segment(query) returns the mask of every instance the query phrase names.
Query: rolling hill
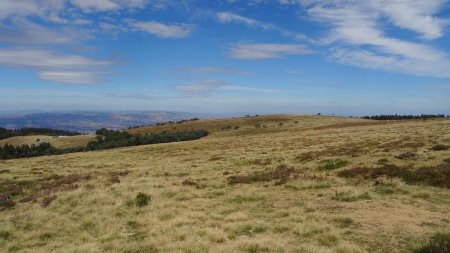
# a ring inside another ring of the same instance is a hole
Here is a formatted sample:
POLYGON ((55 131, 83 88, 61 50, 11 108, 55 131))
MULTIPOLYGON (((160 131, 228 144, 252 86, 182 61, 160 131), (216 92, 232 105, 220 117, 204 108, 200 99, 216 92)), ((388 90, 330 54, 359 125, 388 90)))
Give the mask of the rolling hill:
POLYGON ((116 129, 122 129, 131 126, 137 126, 153 124, 170 121, 179 120, 197 117, 208 118, 212 115, 207 115, 179 112, 144 111, 142 112, 137 111, 131 112, 98 112, 92 111, 90 112, 63 112, 19 114, 18 113, 0 114, 0 127, 11 129, 30 127, 48 128, 82 132, 96 132, 94 131, 101 128, 116 129))
POLYGON ((0 241, 5 252, 302 252, 417 252, 429 244, 429 239, 438 233, 447 237, 450 226, 450 119, 391 121, 378 121, 336 117, 289 115, 269 115, 265 116, 207 120, 132 129, 127 131, 140 134, 203 128, 209 130, 211 134, 199 140, 175 143, 157 144, 54 156, 0 161, 0 209, 0 241))
POLYGON ((66 148, 73 148, 81 146, 86 146, 89 141, 95 138, 95 135, 88 135, 66 136, 57 136, 35 135, 29 136, 18 136, 0 140, 0 146, 4 146, 7 143, 11 145, 17 146, 22 145, 33 145, 31 144, 37 145, 41 143, 46 142, 50 143, 54 147, 63 149, 66 148))

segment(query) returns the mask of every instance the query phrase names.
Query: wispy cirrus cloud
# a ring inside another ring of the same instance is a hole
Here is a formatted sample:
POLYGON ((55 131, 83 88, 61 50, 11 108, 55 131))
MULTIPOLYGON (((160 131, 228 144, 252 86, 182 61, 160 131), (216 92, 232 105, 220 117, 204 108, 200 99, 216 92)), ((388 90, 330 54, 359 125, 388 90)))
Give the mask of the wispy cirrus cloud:
POLYGON ((239 91, 246 92, 269 93, 278 93, 284 91, 279 90, 258 88, 252 87, 235 85, 225 82, 218 80, 200 80, 191 83, 181 84, 174 86, 174 90, 183 93, 184 96, 189 97, 209 97, 213 93, 219 90, 239 91))
POLYGON ((226 67, 207 67, 203 66, 205 67, 192 67, 180 68, 172 69, 177 72, 181 72, 199 74, 235 74, 240 75, 247 74, 249 73, 238 68, 226 67))
POLYGON ((315 40, 304 34, 291 31, 270 23, 264 22, 251 18, 240 15, 235 13, 229 12, 217 12, 215 16, 218 22, 225 24, 234 23, 239 24, 243 24, 250 27, 261 28, 259 29, 274 31, 285 37, 291 38, 300 41, 315 42, 315 40))
POLYGON ((148 95, 139 93, 108 93, 104 94, 104 97, 116 98, 125 99, 148 100, 162 100, 170 98, 171 97, 165 97, 148 95))
POLYGON ((232 58, 238 59, 251 60, 260 60, 282 58, 289 56, 298 55, 304 55, 311 54, 314 52, 305 45, 297 44, 288 44, 266 43, 239 43, 232 45, 229 49, 228 55, 232 58))
POLYGON ((192 33, 195 28, 195 26, 191 24, 167 24, 159 22, 153 21, 148 21, 146 22, 137 22, 130 24, 135 28, 139 30, 150 34, 160 38, 173 38, 178 39, 188 37, 192 33))
POLYGON ((65 71, 55 70, 53 71, 42 71, 38 72, 38 76, 40 79, 59 83, 72 84, 86 84, 86 85, 98 83, 100 81, 99 79, 102 73, 87 71, 65 71))
POLYGON ((261 22, 251 18, 245 17, 244 16, 229 12, 218 12, 217 15, 217 20, 221 23, 240 23, 244 24, 248 26, 256 26, 265 29, 270 29, 274 27, 273 25, 267 23, 261 22))

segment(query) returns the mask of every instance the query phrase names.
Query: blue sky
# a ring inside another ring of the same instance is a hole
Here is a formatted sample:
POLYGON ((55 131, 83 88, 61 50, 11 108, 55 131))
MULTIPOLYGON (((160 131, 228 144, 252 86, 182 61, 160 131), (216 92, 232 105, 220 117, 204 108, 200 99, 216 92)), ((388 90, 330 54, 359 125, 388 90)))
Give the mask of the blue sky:
POLYGON ((253 112, 258 113, 332 113, 342 115, 356 115, 386 113, 450 113, 450 2, 445 0, 246 0, 176 0, 0 0, 0 110, 162 110, 213 113, 253 112))

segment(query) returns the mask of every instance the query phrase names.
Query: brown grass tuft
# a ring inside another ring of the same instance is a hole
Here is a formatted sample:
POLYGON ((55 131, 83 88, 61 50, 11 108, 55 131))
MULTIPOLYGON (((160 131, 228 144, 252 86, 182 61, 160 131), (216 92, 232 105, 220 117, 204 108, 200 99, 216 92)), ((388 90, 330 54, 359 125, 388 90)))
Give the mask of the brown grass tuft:
POLYGON ((283 184, 287 182, 292 174, 296 174, 296 170, 294 168, 283 165, 279 165, 274 171, 264 172, 257 172, 246 175, 231 176, 227 178, 229 185, 238 184, 247 184, 257 182, 267 182, 275 180, 278 180, 277 185, 283 184))

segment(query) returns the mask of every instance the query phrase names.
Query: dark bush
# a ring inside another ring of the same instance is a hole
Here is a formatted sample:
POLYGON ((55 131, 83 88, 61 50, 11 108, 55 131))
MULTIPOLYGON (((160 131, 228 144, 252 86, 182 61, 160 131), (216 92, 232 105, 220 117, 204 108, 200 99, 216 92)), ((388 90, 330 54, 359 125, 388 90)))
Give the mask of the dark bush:
POLYGON ((47 197, 42 200, 41 205, 42 207, 46 207, 50 205, 57 197, 58 196, 55 195, 47 197))
POLYGON ((15 204, 15 203, 8 195, 4 194, 0 194, 0 211, 1 211, 5 209, 13 207, 15 204))
POLYGON ((182 182, 182 185, 187 186, 197 185, 197 183, 191 179, 186 178, 186 180, 185 178, 182 182))
POLYGON ((450 233, 438 233, 431 237, 427 244, 424 245, 420 248, 414 251, 416 253, 449 253, 450 251, 450 233))
POLYGON ((414 152, 406 152, 401 154, 395 157, 398 159, 403 160, 404 160, 416 158, 418 155, 414 152))
POLYGON ((141 192, 139 193, 138 193, 136 197, 135 202, 138 207, 142 207, 147 206, 151 199, 151 196, 147 194, 141 192))
POLYGON ((450 148, 450 145, 438 144, 436 146, 435 144, 432 148, 432 150, 436 151, 440 151, 447 150, 450 148))

